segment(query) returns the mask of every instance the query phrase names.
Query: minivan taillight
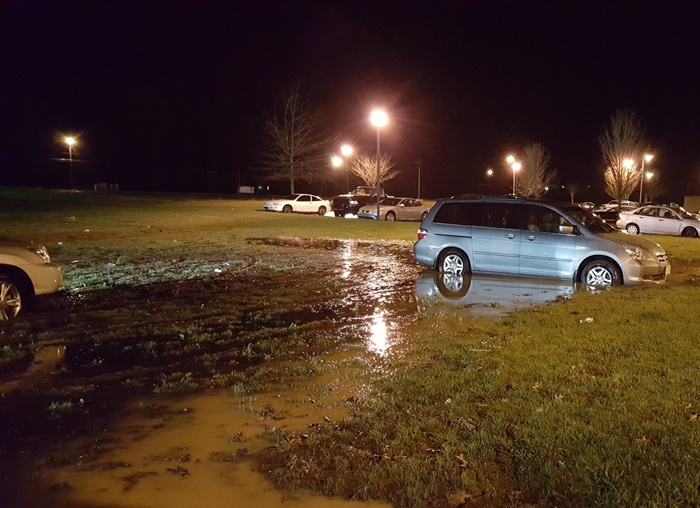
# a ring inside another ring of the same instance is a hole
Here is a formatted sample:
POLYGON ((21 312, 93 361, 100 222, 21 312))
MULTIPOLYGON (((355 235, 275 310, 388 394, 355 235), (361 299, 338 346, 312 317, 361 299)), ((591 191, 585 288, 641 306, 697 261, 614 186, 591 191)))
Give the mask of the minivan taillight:
POLYGON ((418 235, 418 240, 420 240, 424 238, 428 235, 428 230, 422 228, 418 230, 417 237, 418 235))

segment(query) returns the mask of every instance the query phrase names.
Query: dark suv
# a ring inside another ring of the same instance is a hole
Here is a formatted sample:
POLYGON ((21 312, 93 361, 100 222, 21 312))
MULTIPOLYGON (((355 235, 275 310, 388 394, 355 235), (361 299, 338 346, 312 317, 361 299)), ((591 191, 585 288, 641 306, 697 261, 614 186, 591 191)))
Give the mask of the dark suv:
MULTIPOLYGON (((343 195, 335 196, 332 200, 332 208, 336 217, 343 217, 348 214, 357 215, 358 211, 361 207, 371 203, 373 199, 376 201, 375 187, 365 186, 358 186, 350 193, 343 195)), ((385 193, 383 187, 380 191, 380 198, 385 198, 385 193)))

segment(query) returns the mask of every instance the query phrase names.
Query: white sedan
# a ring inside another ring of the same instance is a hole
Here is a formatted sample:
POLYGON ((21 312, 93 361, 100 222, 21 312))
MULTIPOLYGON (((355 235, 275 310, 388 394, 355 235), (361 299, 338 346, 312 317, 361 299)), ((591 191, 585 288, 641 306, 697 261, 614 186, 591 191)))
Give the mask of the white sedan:
MULTIPOLYGON (((380 219, 388 221, 402 220, 409 221, 422 221, 429 211, 429 207, 425 206, 420 200, 409 198, 386 197, 380 201, 380 219)), ((359 209, 357 216, 361 218, 377 220, 377 205, 371 203, 359 209)))
POLYGON ((271 211, 287 213, 295 212, 304 213, 316 213, 320 215, 325 215, 330 208, 330 202, 315 195, 307 194, 292 194, 283 198, 266 202, 262 208, 266 211, 271 211))
POLYGON ((620 212, 619 219, 616 224, 618 228, 626 231, 631 234, 637 234, 641 233, 663 235, 670 235, 697 238, 700 232, 700 221, 697 217, 680 207, 654 206, 643 206, 634 210, 620 212))
POLYGON ((26 246, 20 244, 6 243, 0 243, 0 320, 6 320, 16 317, 24 308, 28 307, 34 297, 55 292, 63 281, 61 267, 51 262, 45 247, 32 245, 26 246))

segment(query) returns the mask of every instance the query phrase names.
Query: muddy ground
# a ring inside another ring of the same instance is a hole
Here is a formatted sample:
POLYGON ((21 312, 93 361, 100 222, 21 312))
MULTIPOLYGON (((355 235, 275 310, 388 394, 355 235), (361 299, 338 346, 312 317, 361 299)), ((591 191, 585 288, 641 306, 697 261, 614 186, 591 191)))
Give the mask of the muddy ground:
MULTIPOLYGON (((278 429, 293 430, 302 436, 315 426, 332 425, 351 411, 362 411, 372 396, 372 378, 388 375, 401 360, 403 344, 410 340, 412 323, 425 315, 428 304, 439 312, 456 307, 496 310, 503 304, 471 302, 455 306, 455 297, 440 301, 437 291, 431 303, 415 295, 431 276, 413 262, 409 244, 285 239, 252 239, 245 244, 198 259, 183 257, 140 259, 64 259, 66 281, 60 293, 14 322, 0 324, 0 336, 16 357, 0 374, 0 487, 4 506, 236 506, 253 503, 263 507, 288 502, 322 506, 343 505, 344 500, 329 500, 273 487, 255 467, 255 453, 272 445, 269 435, 278 429)), ((553 298, 572 289, 556 286, 535 292, 553 298)), ((528 286, 524 298, 536 293, 528 286)))
POLYGON ((31 353, 7 365, 0 379, 0 422, 3 506, 45 506, 49 498, 52 506, 201 506, 203 492, 208 492, 210 505, 229 505, 240 494, 274 506, 286 495, 266 485, 262 476, 253 478, 253 452, 271 444, 263 439, 267 428, 329 424, 350 411, 362 388, 356 370, 377 369, 387 359, 393 342, 401 340, 399 330, 417 317, 413 286, 418 270, 405 245, 271 240, 251 240, 248 246, 200 260, 179 259, 124 262, 71 260, 66 269, 66 283, 59 294, 15 322, 1 324, 0 335, 13 350, 31 353), (210 425, 219 425, 220 439, 214 438, 210 425), (212 477, 221 481, 212 494, 212 477))

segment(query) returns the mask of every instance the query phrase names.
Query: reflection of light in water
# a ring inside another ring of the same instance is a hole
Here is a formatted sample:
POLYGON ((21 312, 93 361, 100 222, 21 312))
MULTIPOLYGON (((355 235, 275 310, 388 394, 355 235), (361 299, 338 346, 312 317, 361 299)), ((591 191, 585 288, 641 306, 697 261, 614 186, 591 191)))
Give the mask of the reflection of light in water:
POLYGON ((384 316, 384 312, 376 308, 373 318, 373 322, 370 328, 371 334, 368 343, 368 349, 382 356, 386 355, 390 345, 387 336, 387 330, 384 316))
POLYGON ((343 242, 342 253, 343 267, 343 271, 341 275, 342 278, 345 279, 349 278, 351 273, 351 262, 353 255, 352 242, 346 241, 348 242, 343 242))

